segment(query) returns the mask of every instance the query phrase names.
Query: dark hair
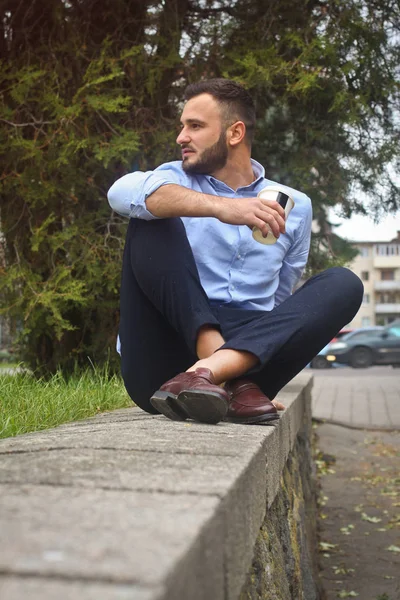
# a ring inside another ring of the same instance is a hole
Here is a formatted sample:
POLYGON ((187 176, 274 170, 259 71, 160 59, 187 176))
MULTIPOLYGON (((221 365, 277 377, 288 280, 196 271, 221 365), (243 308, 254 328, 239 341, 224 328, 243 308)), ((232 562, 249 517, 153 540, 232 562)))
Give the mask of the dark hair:
POLYGON ((204 80, 188 85, 185 91, 185 100, 189 100, 194 97, 205 93, 209 94, 221 105, 223 122, 227 127, 237 120, 243 121, 246 127, 246 140, 250 146, 254 136, 256 120, 255 106, 251 95, 242 86, 231 80, 220 78, 213 78, 215 79, 204 80))

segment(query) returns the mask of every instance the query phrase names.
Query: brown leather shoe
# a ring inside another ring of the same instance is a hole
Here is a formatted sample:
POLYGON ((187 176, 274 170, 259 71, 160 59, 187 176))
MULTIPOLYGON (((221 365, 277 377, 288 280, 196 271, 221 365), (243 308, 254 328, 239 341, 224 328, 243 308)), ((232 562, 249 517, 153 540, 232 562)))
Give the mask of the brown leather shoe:
POLYGON ((215 384, 213 374, 209 369, 199 368, 192 372, 185 372, 180 374, 163 384, 159 390, 154 393, 150 400, 153 407, 170 419, 180 421, 189 418, 202 422, 215 424, 223 419, 228 410, 229 398, 224 389, 215 384))
POLYGON ((224 420, 230 422, 246 424, 255 424, 280 419, 275 406, 256 384, 247 379, 237 379, 228 383, 225 386, 225 391, 227 391, 230 397, 230 402, 228 411, 224 420))

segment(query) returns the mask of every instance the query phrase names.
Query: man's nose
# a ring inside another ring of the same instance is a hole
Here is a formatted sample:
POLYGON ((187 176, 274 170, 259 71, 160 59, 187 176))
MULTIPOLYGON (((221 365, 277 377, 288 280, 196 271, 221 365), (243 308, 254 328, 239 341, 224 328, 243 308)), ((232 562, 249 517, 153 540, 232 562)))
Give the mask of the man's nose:
POLYGON ((190 142, 190 138, 185 127, 180 132, 176 139, 176 143, 180 145, 181 145, 184 143, 188 143, 190 142))

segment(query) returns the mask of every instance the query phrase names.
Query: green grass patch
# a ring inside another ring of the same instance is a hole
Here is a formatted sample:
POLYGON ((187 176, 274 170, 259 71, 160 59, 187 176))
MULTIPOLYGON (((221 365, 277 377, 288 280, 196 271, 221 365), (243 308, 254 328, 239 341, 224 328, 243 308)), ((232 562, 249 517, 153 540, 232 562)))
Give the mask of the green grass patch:
POLYGON ((121 378, 116 375, 109 375, 106 369, 93 369, 65 378, 60 371, 48 379, 36 379, 30 372, 19 372, 12 374, 0 372, 0 438, 10 437, 24 433, 53 427, 66 422, 83 419, 105 411, 132 406, 132 402, 125 389, 121 378))

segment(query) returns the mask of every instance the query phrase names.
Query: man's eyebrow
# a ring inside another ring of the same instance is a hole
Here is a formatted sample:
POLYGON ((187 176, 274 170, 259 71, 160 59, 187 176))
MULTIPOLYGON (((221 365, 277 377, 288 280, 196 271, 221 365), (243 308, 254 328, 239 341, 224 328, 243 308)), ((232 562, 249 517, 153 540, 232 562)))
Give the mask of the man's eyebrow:
MULTIPOLYGON (((203 125, 206 125, 206 122, 202 121, 201 119, 189 118, 185 120, 187 124, 191 124, 195 123, 203 125)), ((182 119, 180 122, 181 125, 183 125, 182 119)))

